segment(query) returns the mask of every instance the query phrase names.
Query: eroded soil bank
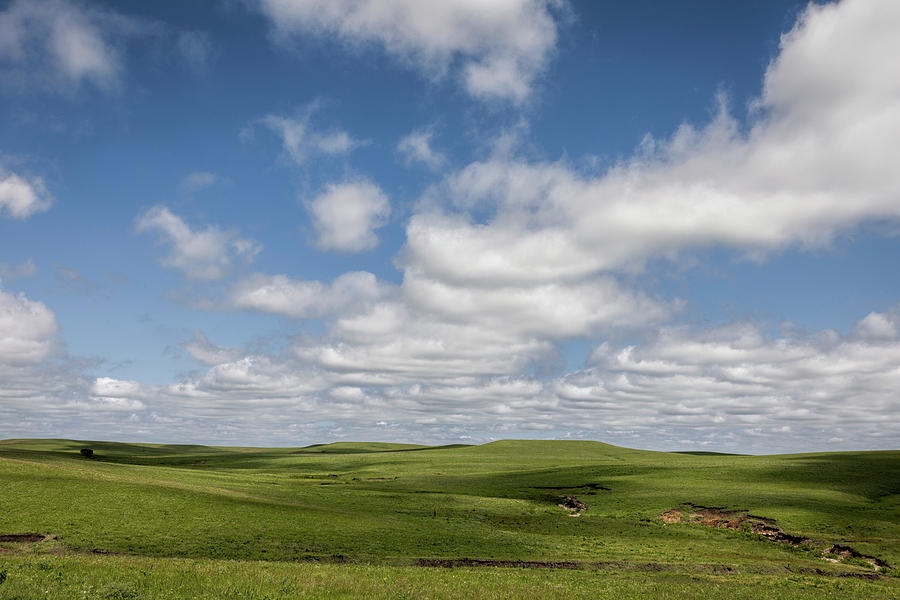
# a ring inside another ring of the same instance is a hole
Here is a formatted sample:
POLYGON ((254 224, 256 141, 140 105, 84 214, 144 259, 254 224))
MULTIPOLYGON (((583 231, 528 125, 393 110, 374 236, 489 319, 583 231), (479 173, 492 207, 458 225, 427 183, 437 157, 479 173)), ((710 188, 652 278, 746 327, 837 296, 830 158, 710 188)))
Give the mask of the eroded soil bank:
POLYGON ((879 558, 862 554, 848 545, 830 544, 799 535, 790 534, 777 527, 774 519, 752 514, 745 509, 728 509, 724 507, 712 507, 699 505, 687 502, 660 514, 660 519, 666 523, 684 523, 717 528, 725 528, 738 531, 745 531, 759 535, 773 542, 788 544, 794 546, 806 545, 820 550, 824 559, 833 562, 846 561, 846 559, 857 559, 870 564, 876 570, 891 568, 888 563, 879 558))

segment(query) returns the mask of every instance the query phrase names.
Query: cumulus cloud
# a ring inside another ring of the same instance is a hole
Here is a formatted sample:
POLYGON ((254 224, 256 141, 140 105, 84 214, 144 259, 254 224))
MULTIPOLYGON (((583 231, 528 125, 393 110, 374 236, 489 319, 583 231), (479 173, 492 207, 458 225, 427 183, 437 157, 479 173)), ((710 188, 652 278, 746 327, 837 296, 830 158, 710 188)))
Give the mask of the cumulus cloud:
POLYGON ((337 36, 351 45, 379 44, 389 53, 435 78, 454 68, 470 96, 485 99, 497 99, 520 103, 530 96, 536 79, 545 67, 556 46, 558 32, 554 13, 565 6, 562 0, 515 0, 500 2, 471 2, 464 0, 425 3, 415 0, 257 0, 260 11, 269 18, 278 37, 285 38, 295 35, 337 36))
POLYGON ((22 220, 26 219, 38 213, 48 210, 53 201, 53 197, 49 194, 43 181, 40 177, 25 177, 15 173, 7 172, 0 168, 0 217, 7 217, 22 220))
POLYGON ((187 278, 210 281, 223 278, 228 272, 234 259, 241 258, 250 262, 262 248, 256 240, 239 238, 234 232, 224 230, 211 225, 199 230, 193 229, 181 218, 162 206, 155 206, 138 217, 135 228, 139 232, 155 231, 159 234, 161 243, 167 243, 170 247, 170 253, 161 260, 162 264, 180 270, 187 278))
POLYGON ((255 126, 262 125, 278 135, 282 142, 284 150, 293 162, 299 166, 318 155, 335 156, 349 153, 355 149, 368 143, 367 141, 354 139, 345 131, 337 128, 324 131, 314 128, 311 123, 311 116, 317 109, 317 105, 314 103, 307 107, 300 117, 294 118, 271 114, 256 120, 241 131, 241 138, 245 140, 252 137, 255 126))
MULTIPOLYGON (((770 338, 757 323, 736 323, 698 331, 684 327, 664 328, 645 343, 627 346, 601 345, 593 351, 587 369, 552 379, 535 379, 522 374, 522 365, 511 365, 515 376, 489 372, 495 360, 503 356, 487 336, 483 347, 475 336, 467 340, 482 351, 480 362, 473 353, 471 363, 445 361, 443 378, 424 358, 440 360, 449 336, 430 336, 431 330, 402 337, 403 342, 433 339, 433 345, 413 362, 409 353, 391 355, 391 344, 377 345, 369 355, 362 354, 363 344, 319 348, 319 367, 332 371, 330 377, 344 384, 368 387, 368 397, 381 394, 390 404, 382 416, 401 422, 430 417, 435 423, 463 425, 472 432, 482 423, 503 423, 527 431, 529 423, 539 430, 604 432, 627 444, 627 435, 640 434, 643 445, 664 449, 678 448, 686 438, 723 448, 765 451, 794 448, 821 449, 820 432, 844 431, 845 447, 883 447, 895 441, 900 428, 888 424, 900 406, 894 391, 900 382, 898 339, 863 340, 828 330, 805 335, 770 338), (786 440, 785 430, 795 435, 786 440)), ((874 313, 895 327, 898 321, 895 315, 874 313)), ((391 321, 383 314, 367 323, 371 327, 391 321)), ((402 332, 402 325, 386 326, 393 331, 402 332)), ((395 323, 408 322, 404 314, 395 323)), ((382 335, 370 339, 386 341, 382 335)), ((505 356, 516 356, 514 348, 505 356)))
POLYGON ((889 315, 881 313, 872 312, 854 326, 852 333, 853 336, 861 340, 892 340, 898 338, 898 331, 897 326, 898 320, 896 315, 889 315))
POLYGON ((255 405, 261 408, 271 408, 296 403, 324 389, 320 378, 301 366, 282 360, 260 355, 250 355, 234 361, 217 365, 198 376, 158 389, 159 396, 177 401, 188 411, 213 412, 255 405), (212 407, 208 400, 217 400, 212 407))
POLYGON ((536 337, 488 330, 475 324, 454 323, 417 311, 403 302, 383 302, 372 306, 368 311, 338 319, 326 339, 305 343, 301 340, 294 348, 295 354, 305 363, 339 375, 338 382, 360 386, 407 386, 429 381, 448 385, 473 384, 482 377, 520 372, 554 352, 552 344, 536 337))
POLYGON ((626 289, 611 277, 601 277, 572 283, 562 282, 531 285, 463 286, 425 277, 414 270, 407 270, 402 287, 408 300, 418 308, 454 322, 470 323, 496 332, 503 331, 560 340, 572 337, 603 335, 617 329, 635 328, 658 323, 680 308, 680 301, 667 303, 652 299, 641 293, 626 289))
POLYGON ((850 2, 810 6, 793 30, 782 38, 780 54, 770 64, 749 128, 741 128, 722 99, 716 117, 702 129, 683 124, 668 140, 645 140, 639 153, 598 177, 584 176, 563 162, 527 162, 505 153, 468 165, 431 192, 436 205, 454 204, 456 212, 437 210, 415 215, 408 226, 407 258, 432 275, 456 282, 543 281, 582 277, 595 272, 639 268, 648 259, 671 256, 698 247, 719 245, 755 253, 827 244, 837 233, 869 220, 900 218, 900 173, 895 166, 895 141, 900 133, 900 83, 891 57, 899 51, 898 38, 885 23, 900 23, 900 5, 894 2, 850 2), (487 222, 469 216, 469 212, 491 215, 487 222))
POLYGON ((389 286, 379 283, 374 275, 367 272, 347 272, 329 283, 312 280, 295 280, 286 275, 269 276, 258 274, 237 283, 231 291, 229 302, 235 308, 253 310, 303 319, 318 318, 331 314, 343 313, 372 302, 390 293, 389 286))
POLYGON ((374 230, 385 225, 390 214, 390 204, 384 192, 374 182, 363 180, 328 185, 323 193, 309 202, 307 207, 317 234, 316 246, 322 249, 343 252, 359 252, 375 248, 378 244, 378 238, 374 230))
POLYGON ((137 381, 121 380, 105 377, 95 379, 90 389, 92 403, 75 402, 74 406, 78 408, 100 408, 106 410, 120 410, 127 411, 142 410, 146 408, 144 404, 139 398, 145 394, 144 386, 137 381))
MULTIPOLYGON (((774 438, 785 429, 804 432, 845 430, 855 447, 867 447, 870 434, 896 436, 900 431, 897 427, 883 427, 900 408, 894 389, 900 384, 900 345, 896 336, 864 339, 827 330, 806 336, 769 338, 756 323, 738 323, 695 332, 685 328, 664 328, 645 345, 620 347, 603 344, 592 352, 589 369, 562 377, 555 386, 563 409, 594 411, 607 426, 694 430, 730 445, 728 431, 735 436, 761 435, 774 438)), ((890 315, 872 313, 854 328, 877 319, 895 328, 898 320, 890 315)), ((779 447, 789 448, 792 444, 778 440, 779 447)), ((815 439, 807 441, 813 448, 815 439)))
POLYGON ((22 293, 17 294, 0 289, 0 402, 0 437, 10 437, 39 427, 52 428, 71 419, 73 415, 65 405, 77 399, 85 399, 88 389, 87 380, 66 354, 64 345, 59 336, 60 327, 53 311, 42 302, 30 299, 22 293))
POLYGON ((181 344, 193 359, 202 364, 209 366, 230 362, 237 360, 244 354, 237 348, 216 346, 201 331, 194 331, 193 339, 181 344))
POLYGON ((36 84, 59 89, 88 82, 98 87, 107 89, 115 86, 122 70, 118 39, 134 30, 136 23, 128 18, 90 6, 63 0, 15 0, 0 15, 0 63, 4 68, 9 83, 36 84))
POLYGON ((612 279, 592 281, 576 287, 553 286, 537 289, 520 288, 472 289, 450 288, 439 282, 419 278, 408 271, 401 286, 384 286, 381 296, 356 294, 367 301, 352 303, 352 310, 341 310, 341 303, 333 302, 338 312, 321 338, 297 340, 294 353, 305 363, 314 365, 327 372, 340 373, 340 382, 358 385, 414 385, 421 382, 439 382, 443 385, 474 385, 484 377, 515 376, 530 370, 535 372, 554 371, 562 367, 556 343, 573 336, 606 333, 656 322, 668 314, 670 307, 622 288, 612 279))
POLYGON ((59 342, 57 336, 59 328, 54 313, 41 302, 33 301, 21 294, 14 294, 0 290, 0 364, 9 365, 19 365, 39 362, 47 358, 58 346, 59 342))
POLYGON ((399 141, 396 148, 398 153, 402 155, 407 165, 414 163, 421 163, 431 170, 437 170, 444 164, 446 157, 441 153, 434 150, 431 144, 432 132, 427 130, 416 130, 407 135, 399 141))

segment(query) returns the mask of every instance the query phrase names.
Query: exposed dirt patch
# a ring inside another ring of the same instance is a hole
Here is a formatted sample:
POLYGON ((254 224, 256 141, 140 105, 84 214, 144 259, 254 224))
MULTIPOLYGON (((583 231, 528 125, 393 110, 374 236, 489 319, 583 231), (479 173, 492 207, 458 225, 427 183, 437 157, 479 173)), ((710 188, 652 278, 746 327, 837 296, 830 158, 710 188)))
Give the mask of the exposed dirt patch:
POLYGON ((764 525, 752 524, 752 531, 769 539, 775 542, 789 544, 795 546, 808 543, 812 540, 803 536, 798 536, 786 533, 775 527, 764 525))
POLYGON ((876 557, 865 555, 857 551, 849 546, 836 544, 824 552, 826 553, 839 558, 859 558, 869 563, 876 568, 890 568, 890 565, 884 561, 876 557))
POLYGON ((775 542, 790 544, 794 546, 810 542, 809 538, 789 534, 776 527, 774 519, 751 514, 743 509, 729 510, 724 507, 710 507, 698 505, 691 503, 683 503, 680 508, 674 508, 662 513, 659 517, 666 523, 686 522, 711 527, 737 530, 744 529, 765 537, 775 542))
POLYGON ((557 505, 571 513, 567 516, 576 517, 580 517, 583 511, 587 510, 587 505, 574 496, 567 496, 557 505))
POLYGON ((45 534, 29 533, 22 534, 4 534, 0 535, 0 542, 40 542, 52 536, 46 536, 45 534))
POLYGON ((684 514, 681 510, 673 508, 662 513, 659 517, 666 523, 678 523, 683 522, 684 514))
MULTIPOLYGON (((804 544, 814 544, 813 540, 804 536, 790 534, 777 527, 774 519, 751 514, 744 509, 728 510, 724 507, 708 507, 684 502, 679 508, 672 508, 660 514, 659 518, 666 523, 690 523, 710 527, 749 531, 762 536, 774 542, 798 546, 804 544)), ((830 562, 836 562, 842 558, 859 558, 869 563, 876 569, 890 568, 890 565, 881 559, 861 554, 849 546, 835 544, 823 553, 822 557, 830 562)), ((866 574, 847 574, 846 576, 861 576, 866 574)))

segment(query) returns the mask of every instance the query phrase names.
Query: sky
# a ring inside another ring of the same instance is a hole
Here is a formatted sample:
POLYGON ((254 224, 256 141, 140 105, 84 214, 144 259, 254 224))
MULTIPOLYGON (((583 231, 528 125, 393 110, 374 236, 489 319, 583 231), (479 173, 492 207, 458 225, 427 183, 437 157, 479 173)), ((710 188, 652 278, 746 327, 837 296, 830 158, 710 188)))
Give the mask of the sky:
POLYGON ((228 0, 197 2, 0 0, 0 438, 43 437, 290 447, 345 440, 475 444, 503 438, 591 439, 634 448, 760 453, 899 448, 900 444, 900 40, 900 3, 893 0, 623 2, 563 0, 228 0))

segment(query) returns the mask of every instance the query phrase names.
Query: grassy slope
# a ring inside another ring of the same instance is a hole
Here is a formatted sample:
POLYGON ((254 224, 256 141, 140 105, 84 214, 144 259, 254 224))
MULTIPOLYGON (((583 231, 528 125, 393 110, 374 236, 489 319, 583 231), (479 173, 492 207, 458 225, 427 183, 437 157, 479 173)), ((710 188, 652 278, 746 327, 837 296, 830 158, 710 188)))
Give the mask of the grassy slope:
MULTIPOLYGON (((410 445, 336 444, 283 449, 176 446, 59 440, 10 440, 0 442, 0 533, 48 532, 60 536, 59 553, 97 549, 145 557, 177 557, 181 559, 299 560, 340 555, 359 562, 352 569, 375 569, 440 589, 449 572, 403 567, 422 557, 597 561, 617 564, 605 577, 628 577, 629 570, 655 563, 672 577, 687 564, 697 570, 690 577, 714 577, 725 568, 744 578, 766 575, 760 586, 818 570, 861 571, 861 566, 828 564, 813 552, 775 544, 741 532, 660 522, 659 513, 682 502, 744 509, 776 520, 782 529, 828 543, 846 543, 897 566, 900 562, 900 451, 769 456, 691 455, 629 450, 595 442, 505 441, 479 446, 430 448, 410 445), (572 518, 555 505, 564 495, 578 496, 589 508, 580 518, 572 518), (93 448, 98 458, 88 461, 77 454, 81 447, 93 448), (585 483, 605 486, 609 491, 584 488, 585 483)), ((850 583, 832 578, 830 584, 862 597, 879 597, 878 589, 897 591, 897 579, 850 583)), ((573 594, 592 572, 521 575, 559 583, 573 594)), ((48 557, 7 553, 24 573, 48 557)), ((349 566, 291 565, 299 570, 321 569, 339 579, 349 566)), ((127 559, 149 561, 140 569, 178 570, 182 560, 165 568, 147 558, 127 559)), ((271 563, 240 563, 262 576, 271 563)), ((452 571, 465 577, 490 578, 475 571, 452 571)), ((33 545, 37 553, 51 547, 44 543, 33 545)), ((125 561, 122 557, 98 557, 94 560, 125 561)), ((0 584, 0 595, 13 588, 0 584)), ((120 569, 138 568, 122 562, 120 569)))

